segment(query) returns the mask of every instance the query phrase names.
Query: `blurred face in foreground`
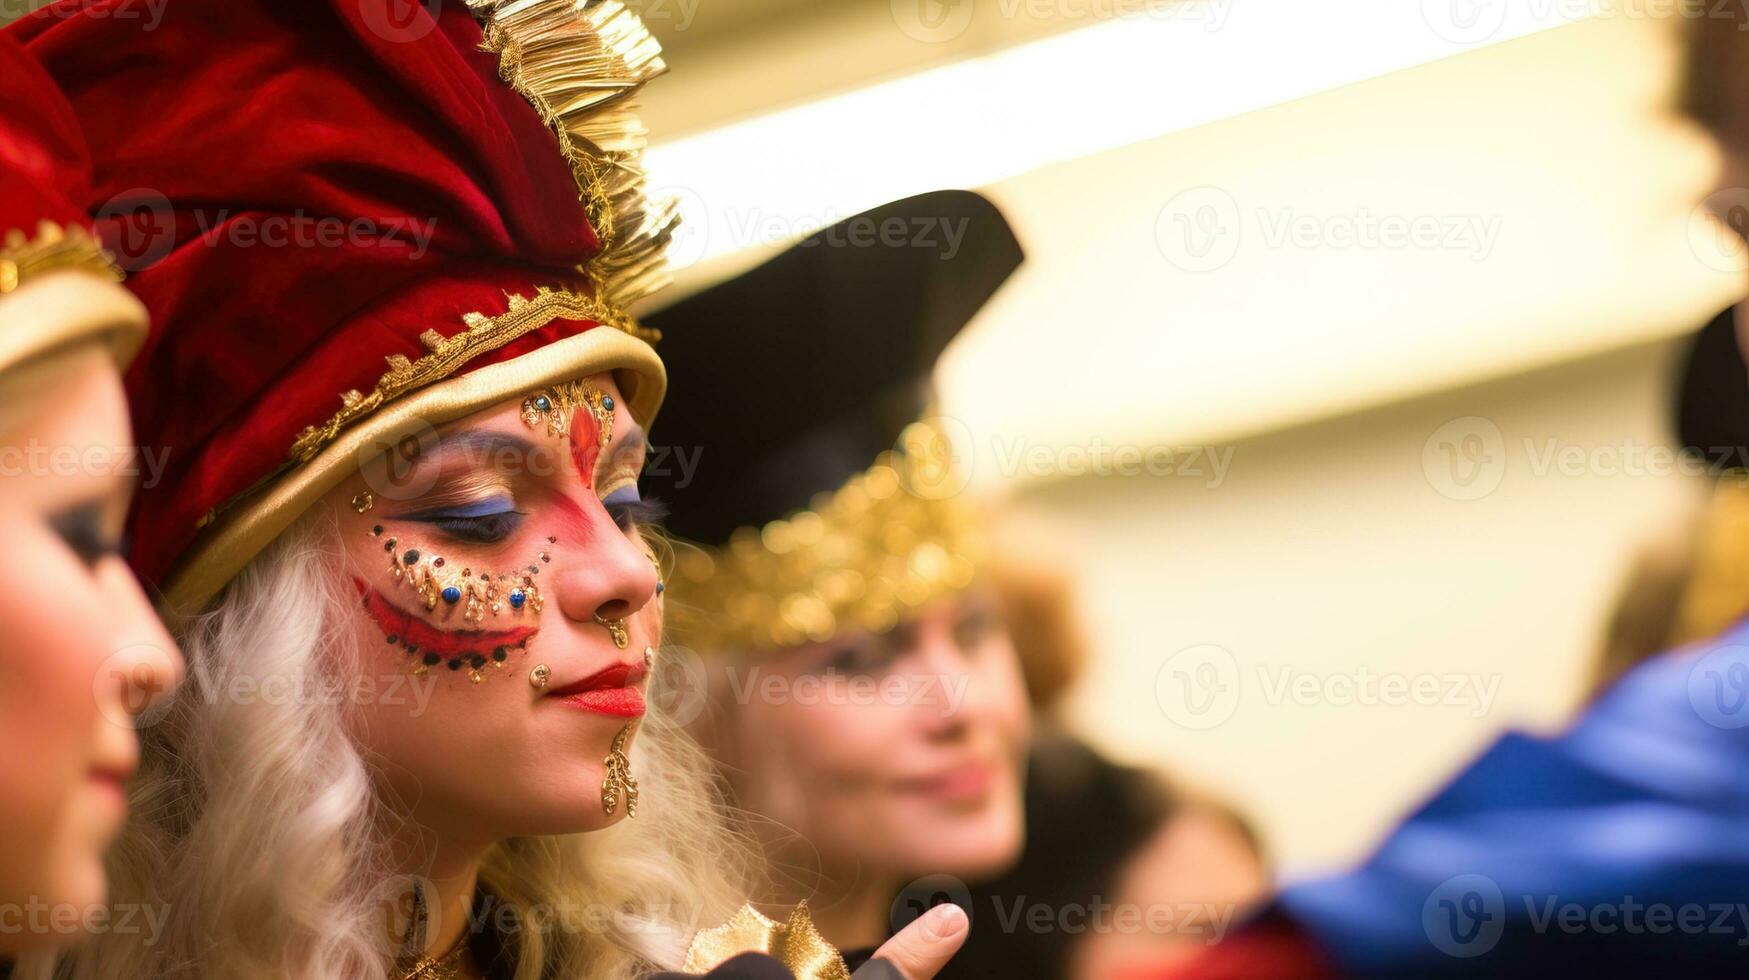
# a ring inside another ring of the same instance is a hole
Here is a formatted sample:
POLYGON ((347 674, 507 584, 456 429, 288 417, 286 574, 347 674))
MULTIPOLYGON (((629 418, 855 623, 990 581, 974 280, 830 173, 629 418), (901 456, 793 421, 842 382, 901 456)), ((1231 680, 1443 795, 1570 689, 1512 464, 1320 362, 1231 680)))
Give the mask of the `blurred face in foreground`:
POLYGON ((936 604, 887 633, 846 632, 820 643, 727 664, 715 690, 734 703, 720 713, 719 750, 732 769, 743 806, 798 837, 796 854, 783 856, 806 866, 821 864, 828 875, 900 886, 923 875, 948 874, 974 881, 1000 872, 1017 859, 1022 843, 1022 765, 1030 730, 1029 709, 1015 651, 988 590, 976 589, 936 604))
POLYGON ((0 705, 0 956, 67 941, 93 922, 91 910, 105 901, 103 852, 126 818, 126 783, 136 768, 139 751, 132 720, 178 683, 181 659, 119 554, 119 540, 132 489, 135 463, 123 390, 111 357, 94 345, 0 373, 0 552, 0 705))
POLYGON ((624 800, 608 815, 601 794, 609 756, 616 746, 627 752, 645 712, 645 648, 660 643, 657 573, 639 525, 651 516, 637 488, 645 453, 644 432, 624 406, 611 375, 605 373, 515 398, 403 443, 325 499, 340 534, 350 632, 360 652, 353 681, 360 706, 354 737, 374 766, 380 788, 395 809, 454 845, 483 845, 511 837, 597 830, 626 816, 624 800))

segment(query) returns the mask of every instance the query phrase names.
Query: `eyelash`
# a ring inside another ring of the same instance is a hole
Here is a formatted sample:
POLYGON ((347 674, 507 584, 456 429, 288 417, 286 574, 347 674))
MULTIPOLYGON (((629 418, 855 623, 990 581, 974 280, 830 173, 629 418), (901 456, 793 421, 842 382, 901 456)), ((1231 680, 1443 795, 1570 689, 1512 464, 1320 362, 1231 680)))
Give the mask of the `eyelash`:
MULTIPOLYGON (((526 514, 513 509, 480 515, 441 513, 425 513, 408 515, 402 519, 428 524, 457 539, 478 544, 493 544, 508 538, 519 528, 526 514)), ((668 507, 657 499, 638 499, 635 495, 623 496, 620 491, 602 501, 610 516, 623 532, 629 533, 635 528, 659 525, 668 515, 668 507)))
POLYGON ((429 523, 455 538, 472 543, 491 544, 504 540, 514 533, 526 515, 513 510, 478 516, 442 515, 426 519, 424 523, 429 523))
POLYGON ((108 537, 103 531, 101 509, 95 505, 88 505, 55 515, 49 521, 54 531, 86 566, 95 567, 103 558, 121 554, 122 546, 118 540, 108 537))
POLYGON ((668 516, 669 508, 663 501, 653 498, 643 499, 637 498, 616 500, 611 496, 604 503, 610 515, 623 532, 630 533, 634 528, 659 526, 668 516))

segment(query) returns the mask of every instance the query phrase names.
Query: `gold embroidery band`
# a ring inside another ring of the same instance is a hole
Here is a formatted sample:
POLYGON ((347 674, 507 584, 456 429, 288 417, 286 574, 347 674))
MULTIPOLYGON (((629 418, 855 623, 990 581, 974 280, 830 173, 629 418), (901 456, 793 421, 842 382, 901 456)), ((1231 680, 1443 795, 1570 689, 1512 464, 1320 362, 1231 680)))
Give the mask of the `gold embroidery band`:
POLYGON ((897 451, 883 453, 874 466, 833 493, 817 496, 812 508, 762 526, 738 528, 723 547, 680 549, 670 611, 677 635, 694 648, 746 652, 825 641, 841 630, 862 629, 879 634, 931 602, 960 593, 971 585, 986 552, 980 513, 960 495, 960 481, 946 436, 939 426, 920 421, 905 429, 897 451))
POLYGON ((367 395, 353 389, 342 394, 342 409, 323 425, 307 427, 293 445, 290 456, 293 463, 307 462, 349 425, 366 416, 389 401, 447 378, 474 357, 501 347, 557 319, 590 320, 651 342, 659 335, 588 296, 574 292, 541 288, 532 299, 512 294, 506 312, 493 318, 476 312, 464 316, 466 330, 447 338, 430 329, 419 337, 430 353, 414 361, 398 354, 386 358, 390 368, 367 395))
POLYGON ((76 225, 66 228, 47 221, 39 222, 36 236, 28 239, 22 229, 8 230, 0 241, 0 296, 13 292, 28 278, 51 270, 67 268, 82 269, 115 281, 121 281, 124 275, 114 262, 113 257, 86 228, 76 225))

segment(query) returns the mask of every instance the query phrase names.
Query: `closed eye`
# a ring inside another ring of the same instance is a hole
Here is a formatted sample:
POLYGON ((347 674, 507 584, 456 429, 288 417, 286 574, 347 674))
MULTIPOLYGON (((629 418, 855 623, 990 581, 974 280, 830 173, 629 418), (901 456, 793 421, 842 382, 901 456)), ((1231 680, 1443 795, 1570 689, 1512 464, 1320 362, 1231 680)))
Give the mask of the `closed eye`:
POLYGON ((527 515, 514 509, 506 500, 496 499, 472 504, 435 508, 400 516, 400 520, 427 524, 437 528, 453 538, 470 543, 490 544, 504 540, 514 533, 527 515))
POLYGON ((435 518, 427 522, 454 538, 473 543, 490 544, 504 540, 514 533, 526 515, 520 512, 509 511, 477 517, 445 517, 435 518))
POLYGON ((107 534, 104 528, 104 507, 100 501, 73 507, 50 518, 50 526, 86 567, 93 567, 105 557, 121 554, 120 542, 107 534))

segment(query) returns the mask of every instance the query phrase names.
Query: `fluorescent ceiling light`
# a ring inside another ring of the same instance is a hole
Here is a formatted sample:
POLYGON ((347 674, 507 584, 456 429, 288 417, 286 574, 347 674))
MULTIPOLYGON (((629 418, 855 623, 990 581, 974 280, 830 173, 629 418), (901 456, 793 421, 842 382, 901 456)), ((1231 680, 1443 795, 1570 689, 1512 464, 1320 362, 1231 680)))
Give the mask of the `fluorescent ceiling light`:
MULTIPOLYGON (((982 187, 1015 176, 1594 16, 1593 0, 1523 4, 1506 0, 1183 0, 1042 0, 1061 15, 1115 8, 1143 11, 972 60, 963 61, 652 147, 646 158, 654 188, 678 196, 687 225, 672 257, 675 268, 734 252, 783 243, 851 214, 906 195, 948 187, 982 187)), ((977 0, 1005 16, 1024 16, 1041 0, 977 0)), ((895 12, 924 0, 894 0, 895 12)))

